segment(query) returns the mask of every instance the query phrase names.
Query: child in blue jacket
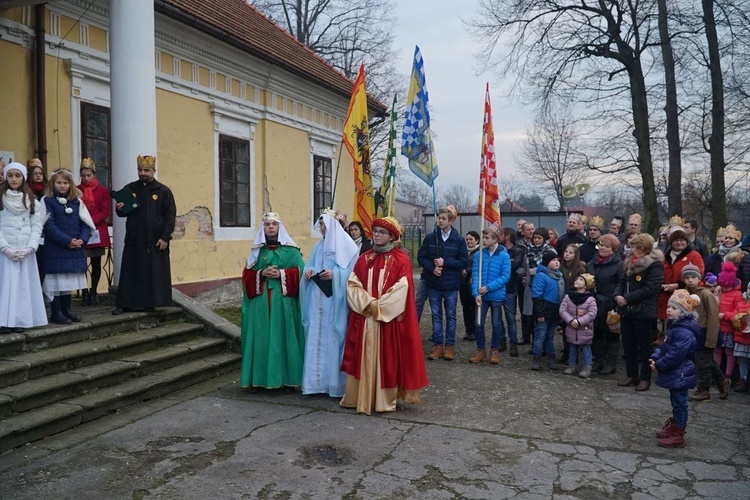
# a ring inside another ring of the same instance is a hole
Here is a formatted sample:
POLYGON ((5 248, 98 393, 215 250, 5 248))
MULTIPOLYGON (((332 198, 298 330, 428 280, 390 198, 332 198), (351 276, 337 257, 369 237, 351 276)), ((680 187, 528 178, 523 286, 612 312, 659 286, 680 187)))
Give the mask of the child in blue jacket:
POLYGON ((554 336, 559 318, 559 307, 564 294, 564 285, 563 274, 559 271, 560 265, 560 259, 556 252, 548 251, 543 254, 542 260, 538 267, 532 286, 533 314, 535 321, 535 327, 532 352, 534 357, 530 368, 537 371, 542 369, 542 356, 546 353, 548 367, 552 370, 556 370, 554 343, 554 336))
POLYGON ((472 276, 471 287, 473 296, 479 311, 479 321, 476 330, 477 353, 470 359, 470 363, 478 363, 486 359, 485 338, 484 330, 487 310, 491 309, 492 332, 490 364, 500 364, 499 349, 504 333, 502 322, 502 311, 504 304, 507 284, 510 278, 511 263, 509 255, 504 245, 500 244, 500 239, 505 237, 502 229, 493 224, 482 231, 482 241, 483 247, 480 254, 473 256, 472 276))
POLYGON ((688 389, 696 386, 696 372, 693 359, 700 330, 694 312, 701 299, 684 289, 677 289, 669 299, 667 309, 667 328, 664 342, 651 356, 649 360, 652 369, 658 370, 656 384, 669 389, 673 415, 656 434, 659 446, 671 448, 684 446, 684 437, 688 416, 688 389))

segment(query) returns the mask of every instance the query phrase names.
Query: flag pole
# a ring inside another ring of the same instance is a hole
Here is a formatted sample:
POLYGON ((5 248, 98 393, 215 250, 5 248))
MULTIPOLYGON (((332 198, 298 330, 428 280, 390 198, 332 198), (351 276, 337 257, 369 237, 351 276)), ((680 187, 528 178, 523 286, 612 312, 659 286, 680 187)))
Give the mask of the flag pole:
MULTIPOLYGON (((485 228, 485 213, 486 191, 486 187, 485 183, 486 179, 486 174, 483 169, 480 175, 480 184, 482 192, 481 213, 481 222, 480 226, 481 230, 480 235, 480 239, 483 237, 483 232, 485 228)), ((483 254, 483 241, 480 240, 479 259, 478 289, 482 286, 483 254)), ((477 309, 476 322, 476 326, 479 327, 481 323, 481 314, 482 308, 481 306, 477 309)), ((484 163, 484 152, 482 152, 481 162, 484 163)))
POLYGON ((335 172, 332 192, 331 199, 331 209, 333 209, 334 205, 336 190, 341 158, 342 148, 344 147, 343 140, 339 145, 337 156, 337 163, 335 172))

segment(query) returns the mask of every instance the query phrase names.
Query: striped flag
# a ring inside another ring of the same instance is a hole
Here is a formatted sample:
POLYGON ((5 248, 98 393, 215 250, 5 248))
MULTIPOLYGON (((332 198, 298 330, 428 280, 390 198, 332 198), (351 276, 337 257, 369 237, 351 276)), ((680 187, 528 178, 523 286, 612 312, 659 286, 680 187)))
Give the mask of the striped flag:
POLYGON ((359 69, 350 101, 344 128, 342 140, 352 160, 354 171, 355 202, 352 221, 359 221, 362 225, 368 238, 371 237, 372 222, 375 211, 370 159, 369 120, 366 94, 364 65, 362 64, 359 69))
POLYGON ((393 215, 393 200, 395 197, 395 181, 397 162, 396 141, 397 135, 396 130, 397 114, 396 107, 397 97, 394 95, 390 118, 390 126, 388 148, 388 153, 385 165, 382 182, 378 192, 375 197, 376 209, 380 211, 381 217, 385 217, 393 215))
POLYGON ((430 132, 430 119, 428 107, 428 94, 425 83, 425 76, 422 57, 418 45, 415 49, 414 59, 404 116, 404 124, 402 132, 402 146, 401 153, 409 159, 409 166, 413 173, 430 186, 433 186, 434 181, 438 175, 438 165, 430 132))
POLYGON ((485 99, 480 168, 480 197, 478 211, 488 222, 501 225, 501 218, 498 205, 499 197, 496 168, 496 161, 494 143, 494 132, 493 130, 489 86, 487 82, 486 89, 486 95, 485 99))

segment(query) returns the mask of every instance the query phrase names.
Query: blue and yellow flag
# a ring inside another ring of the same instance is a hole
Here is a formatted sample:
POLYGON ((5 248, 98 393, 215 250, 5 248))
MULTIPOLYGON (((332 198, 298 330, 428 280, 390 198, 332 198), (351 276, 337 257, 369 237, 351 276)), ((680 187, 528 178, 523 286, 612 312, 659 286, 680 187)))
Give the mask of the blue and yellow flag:
POLYGON ((401 153, 408 158, 411 171, 431 187, 438 174, 438 166, 430 131, 430 119, 428 107, 428 93, 426 87, 422 56, 418 46, 416 46, 412 71, 404 115, 404 124, 402 132, 402 146, 401 153))
POLYGON ((365 84, 364 64, 359 69, 350 102, 342 138, 343 143, 351 158, 354 170, 354 183, 355 193, 353 221, 360 221, 367 237, 371 237, 372 222, 375 213, 374 196, 370 160, 369 122, 365 84))

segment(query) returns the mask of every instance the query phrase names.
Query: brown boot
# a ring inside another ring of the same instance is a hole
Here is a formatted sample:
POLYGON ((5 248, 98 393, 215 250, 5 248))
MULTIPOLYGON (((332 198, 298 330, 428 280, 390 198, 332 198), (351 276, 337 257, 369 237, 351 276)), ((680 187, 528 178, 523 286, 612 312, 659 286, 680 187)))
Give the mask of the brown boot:
POLYGON ((667 436, 658 440, 658 446, 669 448, 684 447, 685 444, 684 435, 687 429, 674 426, 671 433, 667 436))
POLYGON ((490 364, 498 365, 500 363, 500 359, 499 350, 497 349, 492 349, 491 351, 490 364))
POLYGON ((478 349, 475 354, 475 355, 470 358, 469 361, 471 363, 479 363, 485 360, 486 358, 486 351, 482 349, 483 350, 478 349))
POLYGON ((697 389, 689 396, 689 400, 695 402, 702 401, 706 401, 710 400, 710 395, 709 390, 703 389, 697 389))
POLYGON ((447 361, 451 361, 455 359, 455 346, 453 345, 446 345, 445 350, 443 355, 443 359, 447 361))
POLYGON ((429 355, 427 357, 428 360, 435 360, 443 357, 444 355, 444 350, 442 345, 434 345, 433 349, 429 355))
POLYGON ((510 356, 513 357, 518 357, 519 353, 518 354, 518 349, 517 344, 513 343, 511 343, 510 348, 510 356))
POLYGON ((731 379, 729 378, 724 378, 720 385, 720 394, 719 398, 722 400, 726 400, 728 396, 730 387, 731 387, 731 379))

